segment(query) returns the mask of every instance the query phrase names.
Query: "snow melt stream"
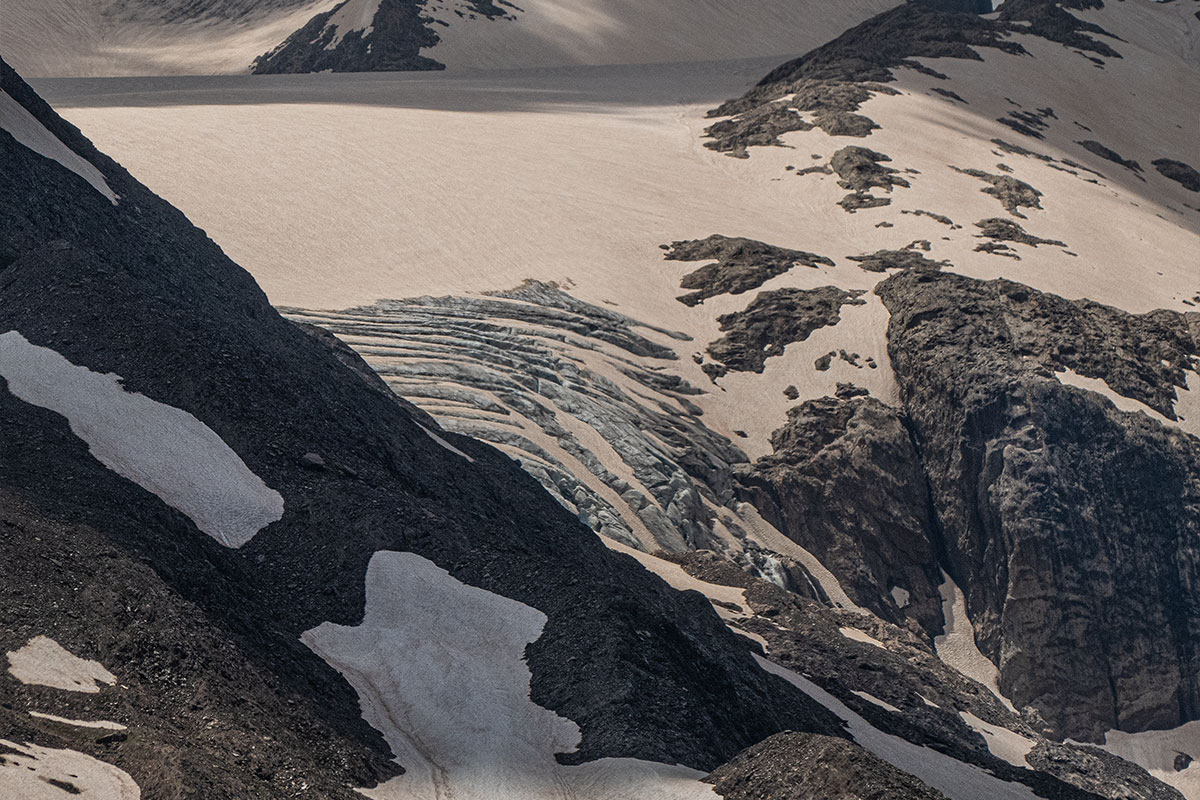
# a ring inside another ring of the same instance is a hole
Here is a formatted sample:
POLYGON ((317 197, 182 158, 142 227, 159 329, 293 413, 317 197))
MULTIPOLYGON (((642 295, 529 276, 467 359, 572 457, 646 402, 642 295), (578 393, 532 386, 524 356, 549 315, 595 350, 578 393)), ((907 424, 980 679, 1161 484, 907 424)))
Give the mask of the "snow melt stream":
POLYGON ((65 416, 72 431, 87 444, 92 455, 111 470, 132 481, 190 518, 199 529, 227 547, 238 548, 250 540, 260 529, 282 517, 284 506, 283 497, 264 483, 218 435, 191 414, 124 389, 119 375, 98 373, 73 364, 53 349, 32 344, 15 330, 0 335, 0 375, 17 398, 65 416))

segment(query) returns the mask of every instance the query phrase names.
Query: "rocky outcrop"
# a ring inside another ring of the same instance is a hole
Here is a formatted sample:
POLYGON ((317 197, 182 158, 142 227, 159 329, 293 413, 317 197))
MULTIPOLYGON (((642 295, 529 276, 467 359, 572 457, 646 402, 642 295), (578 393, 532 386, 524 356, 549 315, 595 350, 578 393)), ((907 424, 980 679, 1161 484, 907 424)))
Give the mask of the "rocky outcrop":
POLYGON ((1016 217, 1026 219, 1025 215, 1019 212, 1019 208, 1023 207, 1041 209, 1040 200, 1042 193, 1027 183, 1008 175, 995 175, 981 170, 952 167, 956 172, 974 177, 990 185, 980 191, 995 197, 1008 212, 1016 217))
POLYGON ((903 249, 901 250, 880 250, 870 254, 849 257, 850 260, 858 263, 861 269, 868 272, 882 273, 895 269, 919 269, 938 270, 950 263, 946 261, 934 261, 925 257, 915 249, 903 249))
POLYGON ((680 261, 698 261, 715 259, 717 263, 706 265, 684 276, 680 283, 681 288, 696 290, 676 299, 688 306, 698 305, 706 299, 722 294, 740 294, 759 287, 769 280, 790 271, 796 264, 818 269, 821 265, 832 267, 834 262, 826 257, 803 251, 791 250, 740 237, 732 238, 714 234, 703 240, 676 241, 667 248, 665 259, 680 261))
POLYGON ((1000 686, 1019 708, 1035 708, 1050 733, 1095 741, 1107 729, 1170 728, 1200 716, 1197 643, 1200 614, 1196 538, 1200 530, 1200 440, 1142 414, 1119 411, 1104 396, 1060 383, 1054 372, 1066 370, 1105 381, 1110 390, 1174 420, 1175 395, 1200 353, 1196 317, 1161 311, 1137 316, 1088 301, 1070 301, 1004 280, 984 282, 946 273, 904 272, 876 288, 890 312, 889 353, 930 484, 946 547, 946 569, 964 589, 980 647, 1000 668, 1000 686))
POLYGON ((901 771, 852 742, 825 736, 789 732, 776 735, 745 751, 704 779, 726 800, 824 800, 833 797, 843 800, 945 800, 945 796, 907 773, 901 771))
POLYGON ((762 292, 742 311, 717 317, 720 328, 726 335, 707 346, 707 352, 718 364, 711 363, 703 365, 712 378, 720 377, 731 370, 739 371, 762 372, 767 358, 782 355, 787 344, 806 340, 812 332, 822 327, 836 325, 840 320, 840 310, 843 305, 863 305, 866 301, 859 299, 864 290, 844 290, 834 286, 824 286, 809 290, 791 288, 762 292))
POLYGON ((1200 192, 1200 171, 1183 162, 1165 158, 1160 158, 1152 162, 1159 173, 1169 179, 1177 182, 1186 189, 1193 192, 1200 192))
POLYGON ((1142 172, 1142 167, 1134 160, 1125 159, 1115 151, 1099 142, 1094 140, 1083 140, 1076 143, 1093 154, 1124 167, 1136 173, 1142 172))
POLYGON ((1020 256, 1006 243, 1011 242, 1035 248, 1040 245, 1067 246, 1064 242, 1051 239, 1044 239, 1028 233, 1018 223, 1002 218, 989 218, 974 224, 983 232, 977 236, 989 240, 975 246, 975 251, 996 254, 1020 260, 1020 256))
POLYGON ((917 452, 897 411, 875 399, 846 390, 847 399, 829 397, 808 401, 789 410, 787 424, 771 435, 773 453, 735 471, 738 496, 751 503, 780 531, 816 556, 837 577, 852 600, 897 624, 912 618, 932 637, 941 631, 943 623, 938 585, 941 581, 936 548, 938 533, 932 516, 928 488, 917 452))
POLYGON ((852 191, 840 203, 845 210, 852 213, 859 208, 880 206, 890 204, 890 198, 874 196, 871 189, 880 188, 890 194, 894 187, 910 187, 909 180, 899 176, 899 170, 882 165, 892 159, 888 156, 860 146, 848 146, 835 152, 829 165, 839 177, 838 185, 852 191))

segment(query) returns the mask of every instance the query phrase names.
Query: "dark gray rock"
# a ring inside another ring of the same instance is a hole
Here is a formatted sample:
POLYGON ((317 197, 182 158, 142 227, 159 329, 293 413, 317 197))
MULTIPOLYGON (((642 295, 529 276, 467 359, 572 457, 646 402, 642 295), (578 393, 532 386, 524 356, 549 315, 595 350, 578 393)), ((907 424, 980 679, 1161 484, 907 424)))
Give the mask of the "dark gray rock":
POLYGON ((717 319, 721 329, 726 335, 707 346, 707 353, 721 364, 720 375, 730 370, 762 372, 766 358, 782 355, 787 344, 806 340, 813 331, 826 326, 836 325, 840 318, 840 310, 843 305, 863 305, 866 301, 859 298, 864 290, 844 290, 831 285, 809 290, 789 288, 759 293, 744 311, 723 315, 717 319))
POLYGON ((976 169, 964 169, 952 167, 957 172, 977 178, 989 184, 982 192, 994 196, 1010 214, 1022 219, 1027 218, 1017 209, 1024 207, 1041 209, 1040 200, 1042 193, 1027 183, 1007 175, 995 175, 976 169))
POLYGON ((773 453, 735 471, 739 497, 753 504, 777 529, 815 555, 837 577, 852 600, 891 622, 915 619, 932 637, 941 631, 943 623, 938 587, 940 578, 928 489, 916 448, 896 410, 872 398, 844 390, 845 398, 820 398, 788 410, 788 424, 771 434, 773 453), (895 586, 909 593, 909 602, 901 609, 890 593, 895 586))
POLYGON ((880 250, 870 254, 849 257, 849 260, 857 262, 863 271, 882 273, 892 269, 916 269, 937 270, 950 265, 948 261, 934 261, 925 257, 915 250, 911 249, 901 250, 880 250))
POLYGON ((1091 741, 1113 728, 1128 731, 1174 727, 1200 715, 1197 643, 1200 639, 1200 559, 1195 542, 1200 531, 1200 440, 1137 413, 1120 412, 1104 396, 1059 383, 1053 371, 1065 369, 1104 380, 1112 390, 1174 418, 1175 387, 1185 386, 1185 371, 1196 371, 1198 318, 1162 311, 1137 316, 1088 301, 1069 301, 1007 281, 982 282, 949 273, 904 272, 876 287, 890 312, 889 353, 933 493, 934 505, 945 539, 947 570, 964 589, 979 646, 1000 668, 1000 686, 1018 707, 1034 707, 1051 733, 1091 741))
POLYGON ((1200 171, 1183 162, 1165 158, 1161 158, 1151 162, 1158 172, 1168 179, 1178 182, 1186 189, 1193 192, 1200 192, 1200 171))
POLYGON ((673 242, 664 256, 667 260, 694 261, 715 259, 718 263, 706 265, 684 276, 680 284, 681 288, 697 290, 676 298, 683 304, 693 307, 706 299, 722 294, 740 294, 759 287, 770 279, 787 272, 797 265, 818 269, 821 265, 833 267, 835 262, 826 257, 803 251, 790 250, 743 238, 732 238, 714 234, 705 239, 673 242))
POLYGON ((1125 159, 1116 152, 1099 142, 1094 140, 1085 140, 1076 142, 1085 149, 1102 158, 1120 165, 1136 173, 1143 172, 1142 168, 1137 161, 1125 159))

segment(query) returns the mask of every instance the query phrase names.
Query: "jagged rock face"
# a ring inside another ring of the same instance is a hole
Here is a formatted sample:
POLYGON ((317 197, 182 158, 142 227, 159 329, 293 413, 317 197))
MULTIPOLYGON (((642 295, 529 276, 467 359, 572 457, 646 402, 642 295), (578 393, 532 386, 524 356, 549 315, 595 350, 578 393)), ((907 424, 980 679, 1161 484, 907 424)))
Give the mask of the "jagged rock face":
MULTIPOLYGON (((423 430, 426 421, 345 365, 346 356, 278 315, 252 280, 180 214, 103 156, 0 61, 0 85, 52 135, 99 170, 118 199, 115 204, 73 172, 0 134, 0 328, 14 332, 93 374, 121 376, 123 390, 196 418, 283 500, 282 515, 238 548, 225 547, 149 490, 102 464, 63 416, 0 390, 0 486, 50 523, 89 526, 122 558, 141 562, 279 685, 280 694, 331 729, 361 764, 390 756, 383 739, 362 720, 357 695, 337 672, 300 641, 301 634, 327 622, 353 626, 363 618, 366 566, 380 549, 416 553, 450 571, 456 580, 537 608, 548 617, 541 637, 526 650, 533 701, 578 723, 584 739, 571 760, 623 755, 710 769, 764 737, 789 728, 837 734, 837 720, 790 686, 762 672, 700 596, 674 592, 631 560, 611 552, 510 460, 489 447, 451 433, 423 430)), ((34 604, 21 619, 8 618, 0 647, 13 649, 15 631, 50 628, 61 610, 34 604)), ((113 645, 113 621, 82 606, 69 609, 86 621, 99 650, 113 645)), ((118 753, 113 761, 136 777, 152 765, 118 753)), ((230 766, 249 785, 259 780, 230 766)))
POLYGON ((705 778, 727 800, 823 800, 834 797, 844 800, 945 800, 944 795, 910 775, 899 770, 853 743, 836 738, 800 733, 783 733, 772 737, 745 751, 705 778))
POLYGON ((928 490, 916 450, 896 410, 871 397, 826 398, 806 402, 789 410, 787 424, 772 435, 773 453, 735 472, 739 496, 754 504, 768 521, 815 556, 837 576, 852 600, 897 624, 911 616, 933 637, 943 628, 934 527, 928 490), (907 594, 903 608, 892 598, 895 587, 907 594))
POLYGON ((1195 544, 1200 528, 1200 440, 1141 414, 1119 411, 1103 396, 1060 383, 1053 374, 1064 369, 1106 381, 1111 390, 1173 419, 1175 394, 1199 352, 1195 316, 1162 311, 1137 316, 1087 301, 1071 302, 1007 281, 982 282, 947 273, 907 272, 888 279, 876 289, 891 312, 888 346, 904 405, 916 435, 945 539, 948 570, 965 589, 980 646, 1000 668, 1000 686, 1018 707, 1033 706, 1053 733, 1094 740, 1111 727, 1129 731, 1173 727, 1198 716, 1198 555, 1195 544))

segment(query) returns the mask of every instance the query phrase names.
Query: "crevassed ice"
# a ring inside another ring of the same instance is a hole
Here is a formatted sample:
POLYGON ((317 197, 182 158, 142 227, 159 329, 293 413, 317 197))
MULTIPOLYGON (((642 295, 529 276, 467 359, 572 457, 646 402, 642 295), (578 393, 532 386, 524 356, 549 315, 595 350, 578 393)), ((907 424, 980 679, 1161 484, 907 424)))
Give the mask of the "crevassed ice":
POLYGON ((92 164, 77 154, 42 124, 23 106, 4 91, 0 89, 0 128, 11 134, 18 143, 47 158, 51 159, 80 176, 115 205, 118 198, 108 185, 104 175, 92 164))
POLYGON ((7 380, 9 390, 20 399, 65 416, 73 432, 86 442, 92 455, 104 465, 147 490, 190 518, 199 529, 229 548, 238 548, 250 540, 259 530, 282 517, 284 507, 283 496, 266 485, 216 433, 187 412, 123 389, 119 375, 98 373, 73 364, 53 349, 32 344, 15 330, 0 335, 0 375, 7 380))
POLYGON ((425 558, 409 553, 381 551, 373 556, 366 575, 366 608, 362 624, 353 628, 327 622, 302 634, 302 641, 346 677, 359 694, 364 719, 382 733, 406 773, 374 789, 359 790, 376 800, 605 800, 717 800, 711 788, 699 781, 703 774, 687 768, 628 759, 605 759, 580 766, 561 766, 553 754, 575 750, 581 738, 577 724, 533 703, 529 696, 531 675, 523 657, 526 646, 540 636, 547 617, 534 608, 461 582, 425 558))

